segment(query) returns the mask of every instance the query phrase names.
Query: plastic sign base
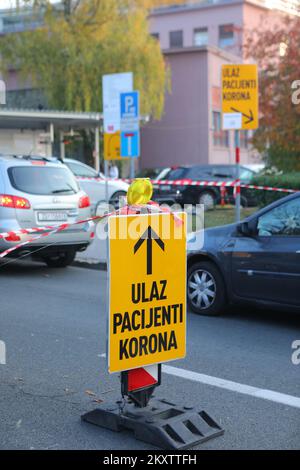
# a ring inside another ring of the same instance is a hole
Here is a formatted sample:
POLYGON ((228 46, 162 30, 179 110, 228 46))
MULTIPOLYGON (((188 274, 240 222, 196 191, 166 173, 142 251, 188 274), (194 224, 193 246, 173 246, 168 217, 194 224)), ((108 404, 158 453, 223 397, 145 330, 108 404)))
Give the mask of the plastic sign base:
POLYGON ((160 448, 177 450, 189 448, 202 443, 215 437, 222 435, 224 431, 216 421, 204 410, 198 410, 188 407, 179 407, 165 400, 152 400, 150 404, 144 408, 139 408, 131 403, 126 403, 123 409, 116 404, 96 409, 82 416, 83 421, 117 432, 124 430, 132 430, 136 439, 146 442, 160 448))

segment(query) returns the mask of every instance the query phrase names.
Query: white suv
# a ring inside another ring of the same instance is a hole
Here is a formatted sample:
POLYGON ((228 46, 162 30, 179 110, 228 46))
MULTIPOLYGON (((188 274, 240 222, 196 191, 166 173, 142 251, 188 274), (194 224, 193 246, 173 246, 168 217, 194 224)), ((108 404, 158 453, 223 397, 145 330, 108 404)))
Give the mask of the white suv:
POLYGON ((105 201, 105 176, 101 173, 97 173, 97 171, 91 167, 83 163, 73 159, 65 158, 64 162, 70 169, 73 172, 81 187, 88 195, 91 201, 92 214, 96 214, 98 205, 100 208, 104 201, 117 208, 119 207, 119 198, 126 196, 129 185, 119 179, 115 180, 109 179, 107 183, 108 195, 108 201, 105 201))
MULTIPOLYGON (((65 223, 73 223, 90 218, 91 214, 90 198, 80 188, 71 171, 56 159, 30 156, 0 156, 0 232, 14 232, 21 229, 38 228, 44 229, 48 226, 59 225, 65 223)), ((63 231, 51 235, 32 242, 12 252, 12 256, 22 256, 29 252, 33 258, 43 259, 49 267, 64 267, 72 263, 77 251, 84 251, 92 241, 94 234, 94 222, 88 222, 83 224, 73 225, 63 231)), ((0 240, 0 252, 27 240, 34 235, 25 235, 15 236, 0 240)))

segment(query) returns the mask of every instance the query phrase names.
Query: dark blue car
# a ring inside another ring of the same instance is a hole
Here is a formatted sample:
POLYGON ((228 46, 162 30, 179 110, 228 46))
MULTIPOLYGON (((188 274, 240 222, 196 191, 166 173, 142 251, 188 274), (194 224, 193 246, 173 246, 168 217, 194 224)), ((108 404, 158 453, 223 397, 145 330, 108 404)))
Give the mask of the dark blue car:
POLYGON ((285 310, 300 311, 300 192, 281 199, 250 216, 242 222, 205 230, 203 244, 199 233, 191 236, 188 243, 188 262, 187 293, 189 308, 197 313, 207 315, 219 315, 229 303, 247 303, 270 308, 279 308, 285 310))

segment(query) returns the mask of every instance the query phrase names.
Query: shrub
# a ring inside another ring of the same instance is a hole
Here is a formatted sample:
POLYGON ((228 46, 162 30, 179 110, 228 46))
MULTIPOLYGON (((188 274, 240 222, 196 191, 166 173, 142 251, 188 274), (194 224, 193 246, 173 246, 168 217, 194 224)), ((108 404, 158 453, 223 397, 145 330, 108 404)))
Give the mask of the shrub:
MULTIPOLYGON (((277 187, 279 188, 300 190, 300 172, 293 172, 295 173, 290 173, 271 175, 258 175, 254 177, 251 183, 252 184, 260 186, 266 186, 277 187)), ((262 190, 253 190, 257 199, 259 207, 263 207, 283 197, 288 195, 288 193, 284 193, 272 191, 262 190)))

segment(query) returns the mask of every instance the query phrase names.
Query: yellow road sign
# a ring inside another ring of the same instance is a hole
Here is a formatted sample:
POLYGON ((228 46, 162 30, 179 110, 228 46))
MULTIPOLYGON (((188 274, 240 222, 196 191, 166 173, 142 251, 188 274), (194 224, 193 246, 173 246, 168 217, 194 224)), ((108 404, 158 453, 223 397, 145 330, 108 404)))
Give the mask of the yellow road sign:
MULTIPOLYGON (((232 65, 222 65, 222 102, 223 124, 224 122, 224 114, 233 113, 241 113, 242 117, 241 129, 258 129, 258 79, 257 64, 234 64, 232 65)), ((222 126, 226 129, 226 124, 222 126)))
POLYGON ((121 160, 122 158, 120 154, 120 150, 121 142, 120 132, 109 134, 111 133, 104 133, 104 159, 107 160, 121 160))
POLYGON ((186 219, 183 213, 177 215, 161 214, 122 216, 113 216, 109 218, 109 281, 108 366, 110 373, 123 371, 185 357, 186 347, 186 219))

